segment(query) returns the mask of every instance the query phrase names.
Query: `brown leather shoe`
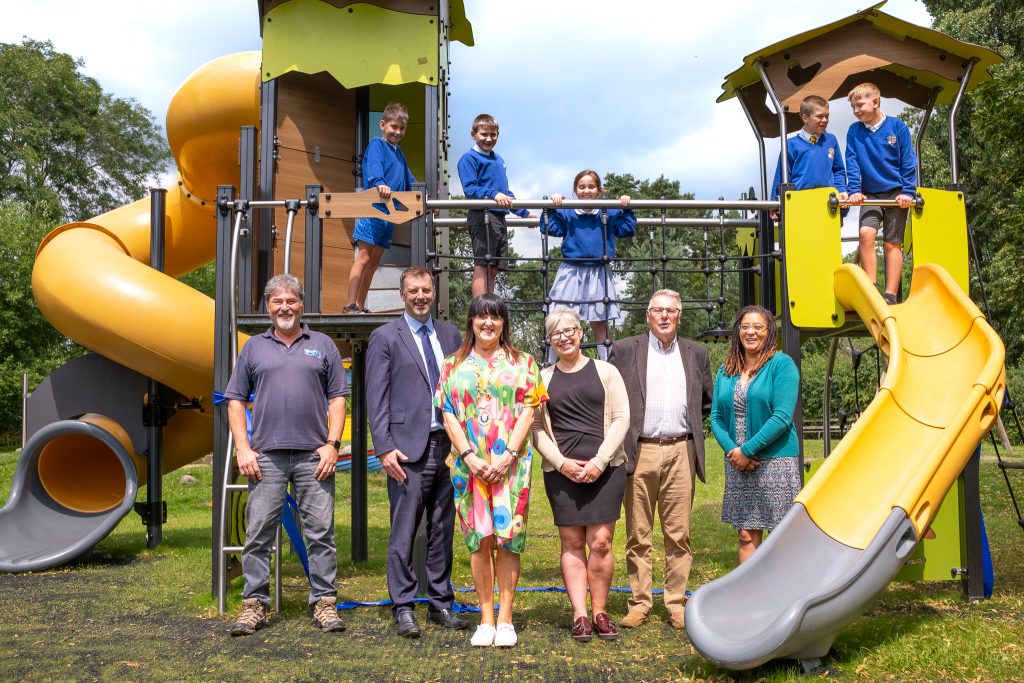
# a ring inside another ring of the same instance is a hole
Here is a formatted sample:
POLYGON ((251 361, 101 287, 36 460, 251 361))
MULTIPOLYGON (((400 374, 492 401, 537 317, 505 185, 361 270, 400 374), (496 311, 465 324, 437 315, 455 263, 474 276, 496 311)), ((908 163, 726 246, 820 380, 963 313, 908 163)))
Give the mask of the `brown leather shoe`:
POLYGON ((612 622, 606 613, 599 613, 594 615, 593 625, 598 637, 603 640, 613 640, 619 638, 619 631, 614 622, 612 622))
POLYGON ((684 611, 679 611, 670 613, 670 620, 671 626, 675 629, 679 630, 685 628, 685 615, 684 611))
POLYGON ((624 618, 619 621, 619 626, 626 628, 636 628, 644 624, 648 619, 648 615, 638 610, 630 610, 624 618))
POLYGON ((573 639, 580 642, 587 642, 591 640, 592 636, 592 626, 587 616, 581 616, 574 620, 571 631, 573 639))

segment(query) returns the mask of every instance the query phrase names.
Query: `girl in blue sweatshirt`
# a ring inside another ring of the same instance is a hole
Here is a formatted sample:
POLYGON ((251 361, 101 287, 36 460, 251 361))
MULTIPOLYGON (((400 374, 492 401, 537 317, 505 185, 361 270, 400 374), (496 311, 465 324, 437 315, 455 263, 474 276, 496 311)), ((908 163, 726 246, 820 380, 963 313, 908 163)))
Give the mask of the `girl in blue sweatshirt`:
MULTIPOLYGON (((615 239, 634 236, 636 229, 636 216, 628 207, 631 197, 624 195, 617 198, 623 209, 611 209, 604 214, 598 209, 547 209, 540 225, 541 231, 550 236, 563 238, 562 251, 563 261, 556 274, 550 293, 553 307, 566 306, 575 310, 582 319, 589 322, 594 334, 600 358, 606 361, 608 353, 605 343, 608 338, 607 321, 619 317, 620 313, 610 261, 615 257, 615 239)), ((573 185, 575 196, 581 200, 593 200, 601 197, 602 191, 600 176, 595 170, 585 169, 576 175, 573 185)), ((558 207, 564 199, 564 195, 554 194, 550 198, 558 207)))

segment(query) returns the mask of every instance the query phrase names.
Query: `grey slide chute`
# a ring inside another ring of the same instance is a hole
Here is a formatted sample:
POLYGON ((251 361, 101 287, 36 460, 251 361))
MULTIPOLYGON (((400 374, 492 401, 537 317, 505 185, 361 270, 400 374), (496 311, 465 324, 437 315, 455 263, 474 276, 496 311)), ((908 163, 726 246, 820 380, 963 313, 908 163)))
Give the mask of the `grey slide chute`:
POLYGON ((97 425, 82 420, 65 420, 52 423, 38 431, 27 442, 18 463, 7 503, 0 512, 0 572, 23 572, 49 568, 73 559, 87 551, 108 534, 133 507, 137 491, 136 471, 132 459, 118 439, 97 425), (98 512, 75 511, 55 501, 41 481, 39 473, 39 461, 47 446, 55 440, 77 437, 98 441, 113 453, 124 470, 124 488, 120 503, 109 509, 98 512))
POLYGON ((707 659, 729 669, 749 669, 781 657, 813 662, 827 654, 838 631, 856 619, 893 578, 919 541, 915 528, 902 509, 893 508, 871 543, 863 551, 841 544, 817 528, 801 503, 795 504, 750 560, 726 575, 697 589, 686 604, 687 633, 696 650, 707 659))

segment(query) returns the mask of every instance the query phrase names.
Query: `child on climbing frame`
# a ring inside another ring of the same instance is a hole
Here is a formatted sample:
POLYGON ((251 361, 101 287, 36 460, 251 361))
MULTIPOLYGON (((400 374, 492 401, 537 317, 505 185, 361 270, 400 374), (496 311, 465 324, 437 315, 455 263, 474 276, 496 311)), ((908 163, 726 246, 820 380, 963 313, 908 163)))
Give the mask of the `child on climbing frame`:
MULTIPOLYGON (((608 320, 617 318, 620 314, 610 261, 615 255, 617 238, 632 237, 636 230, 636 218, 629 206, 630 196, 624 195, 617 198, 623 209, 611 209, 604 213, 597 209, 546 209, 540 225, 541 231, 550 236, 563 238, 561 246, 564 261, 559 267, 550 291, 551 307, 566 306, 575 310, 582 319, 589 322, 598 346, 599 358, 607 361, 608 320)), ((573 192, 579 200, 596 200, 602 196, 601 178, 595 170, 585 169, 576 174, 573 184, 573 192)), ((557 207, 565 200, 563 195, 553 194, 550 198, 557 207)))
MULTIPOLYGON (((790 182, 799 190, 824 187, 835 187, 839 192, 839 200, 847 200, 847 175, 837 138, 826 130, 829 122, 829 104, 823 97, 813 95, 803 98, 800 107, 800 115, 804 128, 787 140, 787 162, 790 182)), ((779 199, 779 187, 781 183, 781 152, 772 187, 771 200, 779 199)), ((778 212, 772 211, 772 219, 779 220, 778 212)), ((843 216, 848 209, 843 209, 843 216)))
MULTIPOLYGON (((385 202, 390 199, 393 191, 409 191, 415 181, 399 144, 405 134, 409 119, 407 108, 402 103, 392 102, 385 107, 380 123, 381 137, 371 139, 363 155, 362 166, 364 189, 375 189, 381 200, 385 202)), ((356 223, 353 239, 358 248, 350 274, 348 290, 348 303, 342 310, 343 314, 368 313, 365 304, 372 280, 385 250, 390 248, 395 225, 382 219, 372 218, 359 218, 356 223)))
POLYGON ((888 304, 896 304, 903 264, 902 244, 909 210, 916 193, 917 160, 907 125, 898 118, 886 116, 880 109, 880 91, 874 83, 863 83, 851 89, 848 98, 858 121, 850 125, 846 140, 849 202, 858 205, 866 199, 896 200, 898 207, 862 207, 860 211, 859 261, 870 280, 875 283, 877 271, 875 240, 879 228, 884 229, 885 285, 883 297, 888 304))

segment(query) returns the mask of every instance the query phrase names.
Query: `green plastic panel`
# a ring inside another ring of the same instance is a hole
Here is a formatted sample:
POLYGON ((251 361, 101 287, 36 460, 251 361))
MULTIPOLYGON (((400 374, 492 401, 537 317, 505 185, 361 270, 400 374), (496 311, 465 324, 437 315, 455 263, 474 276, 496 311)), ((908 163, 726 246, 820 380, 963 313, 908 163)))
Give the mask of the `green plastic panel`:
POLYGON ((362 3, 336 8, 319 0, 292 0, 269 11, 264 18, 262 79, 268 81, 290 71, 312 74, 326 71, 345 87, 350 89, 377 83, 393 85, 415 82, 436 86, 438 79, 438 30, 437 17, 397 12, 362 3))

